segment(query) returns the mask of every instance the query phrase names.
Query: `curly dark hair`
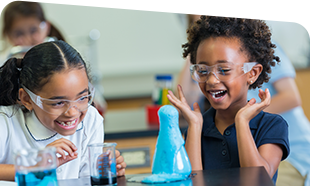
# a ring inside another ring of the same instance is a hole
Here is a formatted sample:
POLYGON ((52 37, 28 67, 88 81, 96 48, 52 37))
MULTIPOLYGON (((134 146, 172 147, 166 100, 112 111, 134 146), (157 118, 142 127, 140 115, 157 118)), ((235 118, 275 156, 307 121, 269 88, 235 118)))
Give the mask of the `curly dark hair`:
POLYGON ((271 72, 271 66, 275 66, 276 62, 274 61, 280 62, 279 57, 274 55, 274 49, 277 46, 271 42, 271 34, 269 28, 264 21, 260 20, 251 19, 231 18, 226 17, 204 16, 204 15, 198 20, 187 30, 188 38, 187 37, 188 42, 181 46, 184 48, 183 56, 184 58, 190 55, 190 60, 192 64, 196 64, 196 57, 197 49, 200 43, 204 40, 211 37, 217 37, 238 38, 241 44, 241 50, 245 52, 249 59, 249 61, 254 61, 260 63, 263 67, 263 69, 257 80, 251 85, 250 85, 249 89, 254 89, 261 86, 264 82, 268 82, 270 78, 268 74, 272 73, 271 72))

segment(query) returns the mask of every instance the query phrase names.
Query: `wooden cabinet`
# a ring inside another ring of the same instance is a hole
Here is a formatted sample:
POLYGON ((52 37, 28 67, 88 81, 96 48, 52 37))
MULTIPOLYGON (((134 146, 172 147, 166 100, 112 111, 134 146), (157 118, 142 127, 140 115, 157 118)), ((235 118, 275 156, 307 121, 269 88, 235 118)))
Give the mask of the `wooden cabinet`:
MULTIPOLYGON (((132 160, 128 159, 124 162, 127 162, 128 166, 126 169, 126 174, 134 174, 147 173, 151 173, 151 170, 153 158, 154 153, 157 139, 157 136, 150 136, 152 137, 129 138, 125 139, 105 140, 105 142, 116 142, 117 144, 116 149, 120 150, 121 153, 123 153, 122 151, 134 154, 137 154, 137 152, 141 152, 141 149, 148 150, 149 150, 149 153, 144 153, 142 154, 146 156, 137 156, 134 158, 141 158, 138 160, 132 160), (141 166, 134 165, 136 161, 138 164, 142 164, 143 165, 141 166), (148 165, 143 164, 145 162, 143 161, 149 162, 148 165), (141 159, 145 158, 145 160, 141 159), (134 167, 129 167, 132 166, 134 167)), ((122 154, 124 158, 128 157, 131 158, 129 156, 125 156, 122 154)))
POLYGON ((296 76, 295 81, 297 85, 301 97, 302 103, 302 107, 304 110, 305 115, 306 115, 309 121, 310 117, 310 98, 309 94, 310 90, 310 85, 309 80, 310 82, 310 68, 306 68, 308 69, 302 69, 296 70, 296 76))

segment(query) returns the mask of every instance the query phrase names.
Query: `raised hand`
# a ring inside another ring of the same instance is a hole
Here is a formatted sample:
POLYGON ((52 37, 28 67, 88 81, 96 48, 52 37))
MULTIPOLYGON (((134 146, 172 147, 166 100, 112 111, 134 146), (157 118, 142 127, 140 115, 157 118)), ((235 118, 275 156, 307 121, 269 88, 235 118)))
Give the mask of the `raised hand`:
POLYGON ((180 99, 177 98, 172 92, 173 91, 168 91, 168 95, 167 96, 169 100, 180 112, 186 120, 190 126, 191 124, 197 125, 202 128, 202 123, 203 121, 202 116, 198 103, 194 103, 193 108, 195 109, 193 110, 192 111, 186 100, 183 93, 182 88, 179 84, 178 87, 178 93, 180 97, 180 99))
POLYGON ((261 111, 263 110, 270 105, 271 98, 269 90, 266 87, 265 91, 259 89, 259 96, 261 100, 261 102, 257 104, 255 98, 252 98, 244 107, 240 109, 236 115, 235 119, 235 123, 237 121, 248 122, 253 118, 261 111))
POLYGON ((61 165, 66 163, 72 160, 77 158, 78 154, 77 153, 77 149, 75 145, 70 141, 64 138, 63 138, 56 140, 46 146, 49 147, 47 146, 52 146, 56 147, 56 153, 57 153, 61 156, 57 156, 57 167, 61 166, 61 165))

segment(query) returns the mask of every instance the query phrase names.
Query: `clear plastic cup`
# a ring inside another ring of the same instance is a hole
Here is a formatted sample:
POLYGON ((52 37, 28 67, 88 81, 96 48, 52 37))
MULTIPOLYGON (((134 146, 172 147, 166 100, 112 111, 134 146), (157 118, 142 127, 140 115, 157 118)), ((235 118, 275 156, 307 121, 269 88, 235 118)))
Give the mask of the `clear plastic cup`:
POLYGON ((56 171, 57 166, 56 151, 56 147, 48 147, 43 149, 21 149, 14 152, 15 156, 14 158, 16 174, 15 175, 15 180, 19 186, 39 186, 43 185, 54 186, 58 186, 56 171))
POLYGON ((112 185, 117 184, 116 165, 115 153, 115 149, 116 143, 95 143, 97 144, 92 144, 88 145, 89 156, 90 172, 91 185, 112 185))

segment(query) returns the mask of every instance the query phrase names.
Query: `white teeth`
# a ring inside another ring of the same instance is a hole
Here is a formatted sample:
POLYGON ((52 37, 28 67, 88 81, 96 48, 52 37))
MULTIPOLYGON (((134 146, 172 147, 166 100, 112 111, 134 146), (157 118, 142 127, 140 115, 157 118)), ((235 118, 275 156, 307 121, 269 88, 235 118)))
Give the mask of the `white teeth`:
POLYGON ((218 94, 226 92, 224 91, 219 91, 217 92, 209 92, 211 93, 213 98, 217 98, 217 99, 222 97, 223 96, 217 97, 215 96, 218 94))
POLYGON ((56 121, 63 126, 70 126, 76 122, 76 120, 72 120, 74 121, 68 122, 56 121))

